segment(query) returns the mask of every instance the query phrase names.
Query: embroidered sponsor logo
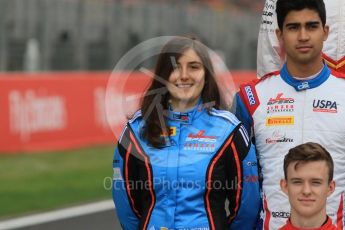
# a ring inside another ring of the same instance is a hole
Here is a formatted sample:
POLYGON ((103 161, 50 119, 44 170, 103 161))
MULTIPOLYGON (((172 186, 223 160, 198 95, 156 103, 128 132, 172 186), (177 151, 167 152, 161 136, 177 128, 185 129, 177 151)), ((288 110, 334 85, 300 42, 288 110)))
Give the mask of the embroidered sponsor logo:
POLYGON ((290 213, 289 212, 285 212, 279 211, 281 212, 277 211, 279 212, 272 212, 272 216, 275 218, 289 218, 290 217, 290 213))
POLYGON ((271 25, 273 24, 273 21, 263 20, 262 19, 262 24, 266 24, 271 25))
POLYGON ((274 132, 271 138, 267 138, 266 141, 267 144, 282 143, 292 142, 295 141, 291 138, 287 138, 286 135, 287 134, 281 134, 277 132, 274 132))
POLYGON ((248 100, 250 105, 252 106, 252 105, 256 104, 256 101, 252 90, 250 86, 245 86, 244 88, 247 95, 248 100))
POLYGON ((266 2, 265 3, 265 8, 264 6, 265 10, 272 10, 270 11, 275 10, 275 4, 272 3, 268 1, 266 2))
POLYGON ((194 134, 190 133, 186 139, 186 141, 196 141, 208 143, 213 143, 217 141, 217 137, 215 136, 208 136, 204 135, 205 131, 206 130, 201 130, 196 134, 194 134))
POLYGON ((267 106, 267 111, 268 115, 270 113, 287 112, 293 112, 294 110, 294 105, 275 105, 273 106, 267 106))
POLYGON ((257 166, 257 162, 252 162, 248 161, 247 164, 247 166, 257 166))
POLYGON ((255 175, 248 175, 244 177, 244 181, 250 183, 254 183, 259 181, 259 176, 255 175))
POLYGON ((275 98, 270 98, 267 104, 267 113, 287 112, 293 112, 294 110, 294 102, 295 102, 294 98, 285 98, 283 97, 283 93, 279 93, 275 98))
POLYGON ((217 141, 217 137, 215 136, 208 136, 203 134, 205 134, 205 130, 201 130, 196 134, 190 133, 185 140, 186 142, 184 145, 184 150, 188 150, 204 152, 211 152, 215 151, 215 142, 217 141))
POLYGON ((281 126, 290 125, 294 125, 294 116, 273 116, 275 117, 270 117, 266 118, 266 126, 281 126))
POLYGON ((184 150, 195 151, 207 152, 211 152, 215 151, 215 144, 196 143, 185 143, 184 146, 184 150))
MULTIPOLYGON (((169 136, 177 136, 176 135, 176 127, 170 127, 169 130, 169 136)), ((161 134, 161 136, 166 137, 168 136, 166 133, 162 133, 164 134, 161 134)))
POLYGON ((334 113, 337 113, 337 105, 336 101, 322 100, 318 100, 314 99, 313 104, 313 111, 316 112, 334 113))
POLYGON ((310 88, 309 83, 307 82, 303 82, 297 86, 297 88, 299 91, 304 90, 310 88))
POLYGON ((295 102, 294 98, 285 98, 283 97, 283 93, 278 93, 276 97, 277 98, 270 98, 267 104, 267 105, 282 104, 293 104, 295 102))
POLYGON ((189 120, 188 114, 173 114, 173 119, 178 120, 179 120, 183 121, 188 122, 189 120))
POLYGON ((123 180, 121 173, 121 171, 119 167, 115 167, 114 169, 113 167, 113 172, 114 170, 113 175, 113 180, 123 180))
POLYGON ((262 15, 271 17, 272 15, 273 17, 273 13, 269 11, 263 11, 263 14, 262 15))
POLYGON ((169 135, 172 136, 176 136, 176 127, 170 127, 169 131, 169 135))

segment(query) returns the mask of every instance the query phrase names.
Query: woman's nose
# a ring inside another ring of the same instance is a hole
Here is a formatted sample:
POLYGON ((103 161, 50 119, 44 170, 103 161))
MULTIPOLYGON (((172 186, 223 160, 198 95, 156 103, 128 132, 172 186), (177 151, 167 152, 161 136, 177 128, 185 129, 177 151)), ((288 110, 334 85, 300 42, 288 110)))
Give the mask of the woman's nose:
POLYGON ((181 80, 186 80, 190 77, 189 76, 187 68, 181 68, 180 72, 180 76, 181 80))

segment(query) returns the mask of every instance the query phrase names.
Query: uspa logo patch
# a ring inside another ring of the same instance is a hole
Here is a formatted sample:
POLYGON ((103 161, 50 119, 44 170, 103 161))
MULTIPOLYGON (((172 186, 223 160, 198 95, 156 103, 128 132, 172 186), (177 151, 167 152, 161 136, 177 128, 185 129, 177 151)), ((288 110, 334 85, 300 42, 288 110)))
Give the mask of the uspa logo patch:
POLYGON ((313 111, 316 112, 333 113, 337 113, 338 111, 337 105, 336 101, 322 100, 317 99, 319 100, 314 99, 313 104, 313 111))

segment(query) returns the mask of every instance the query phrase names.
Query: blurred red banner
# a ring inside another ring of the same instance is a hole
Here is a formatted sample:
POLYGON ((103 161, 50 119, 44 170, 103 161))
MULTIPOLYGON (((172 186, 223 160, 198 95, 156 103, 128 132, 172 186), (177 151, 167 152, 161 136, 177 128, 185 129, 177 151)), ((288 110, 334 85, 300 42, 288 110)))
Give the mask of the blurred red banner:
MULTIPOLYGON (((118 136, 126 120, 126 116, 136 110, 141 98, 142 92, 147 88, 150 78, 145 74, 140 72, 132 73, 86 72, 49 72, 45 73, 0 73, 0 102, 1 108, 0 131, 0 153, 37 152, 51 150, 57 150, 73 148, 97 144, 115 143, 118 136)), ((255 79, 255 72, 232 72, 232 75, 224 75, 224 79, 234 80, 236 87, 240 83, 255 79)))

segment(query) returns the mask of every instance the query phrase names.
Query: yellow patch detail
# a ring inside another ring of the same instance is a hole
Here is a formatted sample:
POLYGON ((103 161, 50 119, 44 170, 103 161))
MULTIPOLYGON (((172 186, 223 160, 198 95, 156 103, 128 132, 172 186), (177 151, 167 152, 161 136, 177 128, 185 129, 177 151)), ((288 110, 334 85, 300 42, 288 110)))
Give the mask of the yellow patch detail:
POLYGON ((170 127, 169 133, 170 131, 170 136, 176 136, 176 127, 170 127))
MULTIPOLYGON (((169 132, 169 136, 176 136, 176 127, 170 127, 169 132)), ((165 137, 168 136, 166 133, 164 133, 160 135, 163 136, 165 137)))
POLYGON ((294 116, 273 116, 275 117, 270 117, 266 118, 266 126, 279 126, 294 125, 294 116))

